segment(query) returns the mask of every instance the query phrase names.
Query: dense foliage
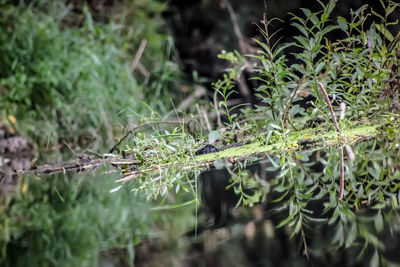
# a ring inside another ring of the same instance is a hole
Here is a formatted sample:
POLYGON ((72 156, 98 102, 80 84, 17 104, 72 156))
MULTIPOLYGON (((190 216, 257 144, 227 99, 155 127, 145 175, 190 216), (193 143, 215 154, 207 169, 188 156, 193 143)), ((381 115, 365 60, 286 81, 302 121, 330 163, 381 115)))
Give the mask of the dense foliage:
POLYGON ((132 114, 145 114, 145 107, 140 100, 148 103, 162 112, 169 103, 170 89, 178 82, 179 74, 175 64, 170 61, 173 49, 171 41, 168 37, 161 15, 165 5, 152 1, 140 1, 115 7, 101 16, 84 6, 77 6, 74 11, 68 6, 56 0, 44 3, 13 5, 3 5, 0 10, 0 109, 3 120, 10 116, 16 117, 16 127, 19 132, 23 132, 37 144, 41 150, 66 142, 75 145, 87 147, 90 143, 94 149, 112 145, 116 124, 132 122, 139 118, 128 118, 132 114), (142 42, 146 44, 144 52, 140 56, 136 54, 142 42), (138 57, 134 66, 135 55, 138 57), (148 12, 152 13, 151 19, 148 12))
MULTIPOLYGON (((173 59, 174 47, 161 14, 165 9, 165 4, 151 0, 138 1, 123 1, 112 6, 90 6, 59 1, 33 1, 29 3, 9 1, 0 1, 0 123, 5 123, 19 135, 26 136, 40 153, 40 159, 48 161, 70 156, 69 149, 59 151, 66 143, 75 153, 89 147, 95 150, 107 149, 113 144, 115 135, 121 135, 123 127, 118 126, 138 121, 155 110, 162 112, 169 108, 171 95, 180 98, 173 91, 180 79, 179 71, 173 59), (144 50, 139 54, 141 45, 144 50)), ((112 176, 97 172, 95 176, 90 174, 80 176, 36 177, 15 178, 18 185, 16 193, 1 197, 0 234, 0 266, 55 266, 93 266, 100 257, 113 259, 115 253, 120 261, 132 265, 135 257, 133 246, 142 238, 148 237, 148 228, 157 229, 157 221, 166 225, 171 218, 150 212, 150 204, 144 204, 143 194, 133 195, 127 188, 114 195, 109 193, 114 183, 112 176)))
POLYGON ((128 190, 119 194, 105 194, 104 190, 112 184, 109 175, 98 173, 94 176, 90 175, 69 177, 62 175, 55 177, 53 181, 33 180, 24 182, 11 203, 9 198, 1 207, 0 225, 1 238, 2 266, 21 266, 25 265, 38 266, 52 266, 56 265, 71 266, 90 266, 99 259, 99 252, 105 252, 113 248, 119 248, 123 253, 125 262, 132 262, 134 258, 133 246, 144 236, 150 225, 154 225, 154 220, 146 205, 139 204, 141 199, 131 194, 128 190))

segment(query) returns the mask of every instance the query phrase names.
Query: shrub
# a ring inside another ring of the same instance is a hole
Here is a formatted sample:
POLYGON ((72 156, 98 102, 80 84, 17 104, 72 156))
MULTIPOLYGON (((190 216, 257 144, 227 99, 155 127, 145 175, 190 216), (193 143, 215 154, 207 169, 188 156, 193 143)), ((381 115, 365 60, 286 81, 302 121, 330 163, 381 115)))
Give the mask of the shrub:
POLYGON ((161 15, 164 6, 153 1, 142 1, 130 6, 120 15, 119 22, 111 15, 102 21, 95 22, 91 13, 85 6, 81 14, 72 13, 66 6, 55 1, 49 4, 25 5, 4 5, 0 10, 0 103, 1 116, 14 115, 17 120, 16 129, 22 131, 40 146, 54 146, 64 142, 86 146, 90 143, 96 147, 110 145, 113 135, 113 123, 128 123, 126 114, 120 115, 125 110, 143 114, 139 99, 148 102, 156 97, 153 105, 160 109, 170 100, 168 88, 173 86, 179 77, 177 68, 169 60, 173 46, 166 36, 161 15), (155 72, 134 74, 130 65, 142 39, 147 41, 148 54, 144 53, 139 63, 144 72, 148 69, 155 72), (127 20, 134 15, 139 18, 127 20), (154 13, 152 18, 149 14, 150 10, 154 13), (146 3, 153 4, 148 7, 146 3))

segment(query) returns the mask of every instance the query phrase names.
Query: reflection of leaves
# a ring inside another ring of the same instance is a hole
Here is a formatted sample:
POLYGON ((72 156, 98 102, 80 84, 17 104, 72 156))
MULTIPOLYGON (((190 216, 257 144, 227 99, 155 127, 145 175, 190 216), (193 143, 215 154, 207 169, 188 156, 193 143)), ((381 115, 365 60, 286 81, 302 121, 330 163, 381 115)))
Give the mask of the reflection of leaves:
POLYGON ((357 226, 357 225, 354 221, 351 225, 351 227, 348 232, 347 235, 345 246, 347 248, 351 247, 356 239, 358 233, 357 226))
POLYGON ((370 264, 371 267, 378 267, 379 265, 379 257, 377 249, 376 250, 375 248, 374 253, 371 259, 370 264))
POLYGON ((304 235, 304 229, 312 229, 314 225, 324 223, 336 227, 330 239, 331 244, 338 249, 342 247, 351 248, 361 243, 367 248, 371 246, 377 249, 378 253, 373 260, 380 259, 379 252, 385 247, 376 234, 385 230, 385 221, 393 223, 389 216, 384 215, 384 209, 398 207, 397 198, 398 188, 394 179, 400 177, 399 170, 392 169, 393 163, 398 158, 395 151, 382 149, 385 146, 374 141, 367 141, 359 144, 354 148, 357 156, 355 162, 347 165, 346 194, 344 200, 338 202, 337 195, 338 182, 340 174, 337 148, 328 148, 323 157, 319 159, 323 164, 323 174, 312 169, 313 165, 312 155, 299 153, 301 155, 286 156, 285 161, 280 164, 280 174, 275 177, 273 191, 279 195, 272 201, 284 203, 289 207, 288 212, 277 227, 288 226, 291 230, 291 235, 304 235), (313 213, 314 209, 309 207, 310 200, 320 200, 324 207, 322 215, 330 215, 327 219, 317 217, 321 215, 313 213), (377 209, 372 218, 370 214, 364 215, 360 212, 371 212, 377 209), (309 159, 308 163, 305 159, 309 159))
POLYGON ((375 216, 374 221, 375 227, 378 232, 381 232, 382 231, 384 226, 382 214, 380 210, 379 210, 378 214, 375 216))

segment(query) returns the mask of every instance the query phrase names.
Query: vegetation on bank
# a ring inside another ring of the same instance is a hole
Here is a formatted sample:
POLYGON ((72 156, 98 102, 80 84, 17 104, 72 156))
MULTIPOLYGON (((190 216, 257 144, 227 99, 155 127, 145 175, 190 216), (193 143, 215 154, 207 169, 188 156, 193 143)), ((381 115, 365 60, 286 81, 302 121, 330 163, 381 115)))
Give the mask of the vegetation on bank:
MULTIPOLYGON (((167 113, 171 108, 170 97, 179 101, 181 95, 178 90, 182 83, 180 72, 174 59, 174 46, 162 15, 166 8, 166 4, 151 0, 137 1, 123 1, 111 7, 106 5, 93 7, 73 2, 51 1, 37 1, 14 3, 16 1, 0 1, 0 124, 6 124, 10 132, 28 138, 41 163, 70 158, 72 154, 82 152, 89 148, 94 151, 105 151, 113 145, 115 137, 123 135, 124 127, 151 116, 154 112, 167 113)), ((18 185, 14 192, 0 197, 0 266, 55 266, 92 266, 101 259, 116 258, 121 263, 132 265, 135 257, 134 246, 155 231, 163 231, 162 226, 180 215, 166 216, 150 210, 152 203, 145 203, 143 194, 133 195, 127 187, 116 194, 108 194, 114 183, 114 176, 103 171, 92 174, 77 175, 61 174, 51 178, 26 176, 15 176, 15 181, 18 185)), ((190 219, 180 222, 169 223, 184 226, 190 219)))
POLYGON ((124 2, 111 8, 104 6, 97 10, 89 10, 87 6, 73 3, 68 5, 58 1, 34 1, 29 4, 2 4, 0 12, 0 100, 1 120, 9 124, 20 134, 27 136, 40 152, 47 157, 51 154, 46 152, 56 151, 56 157, 66 142, 76 153, 88 147, 96 150, 110 147, 116 135, 120 135, 123 130, 119 125, 131 124, 151 113, 150 107, 160 112, 165 112, 170 106, 169 97, 179 95, 173 91, 181 79, 177 64, 171 60, 175 50, 161 14, 165 9, 165 4, 146 0, 133 3, 124 2))

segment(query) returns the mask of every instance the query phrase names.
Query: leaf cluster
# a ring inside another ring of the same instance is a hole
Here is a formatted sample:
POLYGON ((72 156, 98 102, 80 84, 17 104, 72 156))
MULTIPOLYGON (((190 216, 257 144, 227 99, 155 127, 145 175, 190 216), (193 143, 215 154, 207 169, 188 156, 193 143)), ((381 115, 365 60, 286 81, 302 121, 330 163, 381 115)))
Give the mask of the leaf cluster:
POLYGON ((168 33, 162 30, 165 22, 160 15, 166 5, 150 0, 146 0, 133 3, 124 3, 122 7, 116 5, 115 10, 102 19, 93 16, 92 12, 84 5, 81 13, 71 10, 69 6, 60 1, 38 2, 34 4, 3 4, 0 10, 0 116, 6 118, 10 115, 15 116, 17 123, 12 126, 29 137, 40 148, 56 146, 63 140, 78 149, 90 145, 95 149, 111 145, 115 133, 113 125, 117 123, 128 123, 134 121, 124 113, 133 110, 137 114, 144 114, 148 111, 140 104, 139 99, 151 103, 154 108, 163 111, 169 103, 170 89, 179 81, 179 72, 175 64, 171 62, 173 47, 171 39, 166 38, 168 33), (147 43, 145 50, 134 70, 131 64, 143 40, 147 43), (150 18, 150 11, 154 15, 150 18))
MULTIPOLYGON (((274 20, 263 20, 264 28, 259 27, 265 39, 264 41, 255 40, 260 48, 257 54, 245 55, 258 63, 254 68, 256 74, 254 78, 261 84, 256 88, 257 94, 263 104, 258 107, 257 111, 265 114, 264 120, 267 124, 272 123, 281 126, 283 132, 287 129, 289 124, 295 129, 296 123, 300 128, 304 126, 304 122, 314 119, 319 115, 329 121, 329 113, 324 99, 317 85, 320 81, 327 88, 330 101, 336 104, 344 101, 348 107, 347 113, 348 117, 359 118, 379 109, 385 102, 377 100, 390 85, 393 67, 399 63, 395 53, 399 47, 399 36, 393 36, 390 32, 390 27, 397 25, 398 21, 389 21, 389 15, 400 7, 398 3, 391 1, 386 2, 381 1, 384 11, 384 15, 380 15, 372 9, 365 5, 356 10, 351 12, 351 18, 348 22, 343 16, 333 20, 331 14, 336 5, 336 1, 330 1, 326 5, 320 1, 321 11, 314 12, 302 7, 303 16, 292 14, 291 24, 299 32, 290 43, 271 42, 273 38, 279 31, 270 34, 270 28, 274 20), (305 109, 305 102, 309 103, 311 107, 305 109), (301 117, 301 120, 294 120, 295 117, 301 117), (337 36, 336 40, 332 39, 332 35, 337 36), (372 23, 367 19, 373 17, 372 23), (304 105, 298 106, 302 101, 304 105)), ((242 67, 249 66, 249 61, 244 58, 242 67)), ((238 54, 234 58, 241 58, 238 54)), ((228 73, 232 72, 231 68, 228 73)))

